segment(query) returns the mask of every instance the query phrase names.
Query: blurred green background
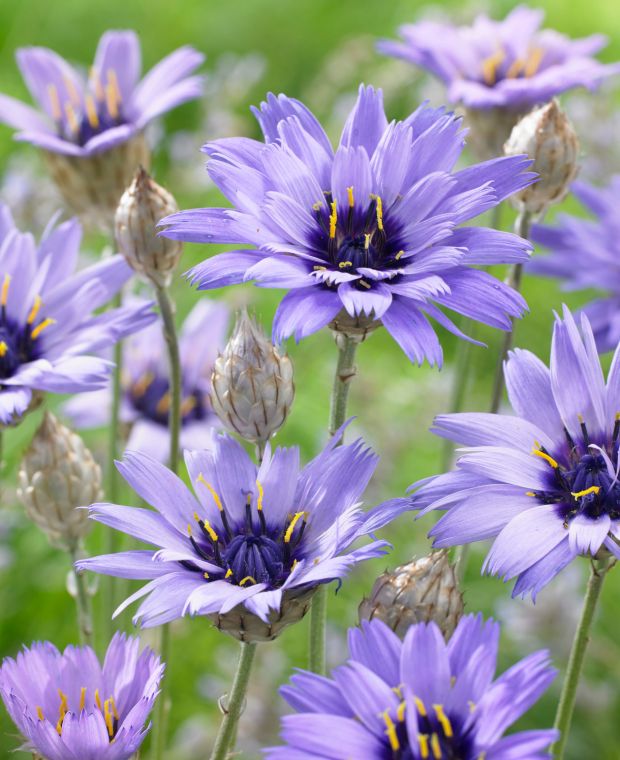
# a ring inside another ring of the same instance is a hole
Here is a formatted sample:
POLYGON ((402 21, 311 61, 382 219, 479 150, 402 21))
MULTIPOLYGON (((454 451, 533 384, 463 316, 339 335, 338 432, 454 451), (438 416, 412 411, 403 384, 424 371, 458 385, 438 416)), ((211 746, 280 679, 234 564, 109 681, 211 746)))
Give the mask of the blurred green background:
MULTIPOLYGON (((155 146, 155 175, 176 195, 181 208, 222 202, 208 181, 199 148, 206 140, 231 134, 258 135, 247 108, 273 89, 304 99, 336 137, 360 80, 384 87, 389 116, 405 116, 424 97, 441 104, 442 88, 405 64, 380 58, 372 49, 376 36, 393 36, 397 26, 426 14, 468 21, 481 6, 446 1, 433 5, 404 0, 382 3, 371 0, 255 0, 237 4, 190 0, 174 3, 158 0, 92 0, 26 0, 0 3, 0 90, 28 99, 14 62, 14 48, 31 44, 50 46, 72 61, 89 64, 101 33, 108 28, 134 28, 141 36, 145 70, 179 45, 189 43, 207 54, 205 100, 178 108, 150 133, 155 146)), ((381 454, 381 463, 367 495, 368 505, 401 494, 411 482, 439 470, 440 442, 427 432, 434 414, 448 409, 457 346, 451 336, 441 334, 446 356, 443 371, 413 367, 385 333, 379 330, 359 350, 359 374, 351 391, 350 412, 358 416, 354 428, 381 454)), ((14 496, 17 464, 39 420, 39 412, 6 435, 0 518, 0 656, 10 655, 34 639, 50 639, 61 647, 76 639, 73 603, 64 588, 69 563, 24 516, 14 496)), ((216 698, 227 690, 238 648, 201 618, 175 623, 170 674, 172 697, 170 759, 206 758, 217 722, 216 698)), ((468 608, 501 617, 505 622, 501 660, 502 669, 538 646, 550 647, 560 671, 565 667, 567 649, 585 585, 586 564, 568 571, 540 596, 536 605, 509 600, 510 588, 496 579, 478 575, 485 547, 473 551, 465 583, 468 608)), ((619 693, 620 663, 616 620, 620 614, 620 576, 617 570, 608 581, 591 646, 568 757, 611 759, 620 757, 619 693)), ((323 444, 335 349, 326 331, 288 348, 296 366, 297 400, 277 443, 300 445, 307 460, 323 444)), ((277 740, 277 715, 285 708, 275 690, 295 666, 305 666, 306 621, 284 633, 279 643, 262 646, 241 731, 244 757, 257 757, 259 747, 277 740)), ((391 556, 361 566, 330 600, 330 661, 339 664, 345 655, 344 632, 356 619, 356 606, 383 569, 427 552, 429 519, 416 523, 409 514, 384 534, 395 543, 391 556)), ((13 143, 9 129, 0 126, 0 198, 18 207, 15 211, 33 227, 41 227, 43 214, 60 205, 31 146, 13 143)), ((620 169, 620 152, 614 155, 613 90, 594 95, 572 94, 564 99, 582 134, 585 177, 620 169)), ((610 44, 600 57, 608 62, 620 58, 620 8, 604 0, 556 0, 538 4, 547 10, 546 24, 576 37, 600 31, 610 34, 610 44)), ((530 348, 547 360, 553 309, 565 302, 578 307, 590 294, 564 295, 554 283, 526 278, 524 291, 532 312, 517 327, 516 345, 530 348)), ((220 297, 235 307, 249 302, 268 328, 280 294, 246 287, 198 296, 180 277, 173 288, 181 318, 198 297, 220 297)), ((475 366, 465 408, 478 411, 487 408, 500 335, 480 330, 489 349, 474 349, 475 366)), ((560 680, 520 725, 543 728, 551 724, 560 680)), ((8 757, 19 742, 5 712, 0 709, 0 756, 8 757)), ((187 246, 182 270, 213 252, 202 247, 187 246)), ((85 434, 89 445, 103 460, 105 437, 101 430, 85 434)), ((84 248, 97 256, 105 241, 91 234, 84 248)), ((487 9, 500 18, 515 4, 495 1, 487 9)), ((102 533, 94 530, 88 548, 95 553, 102 545, 102 533)), ((514 213, 505 208, 503 226, 509 227, 514 213)), ((119 622, 129 630, 131 613, 124 613, 119 622)), ((579 211, 569 198, 563 208, 579 211)), ((150 631, 144 639, 157 641, 150 631)))

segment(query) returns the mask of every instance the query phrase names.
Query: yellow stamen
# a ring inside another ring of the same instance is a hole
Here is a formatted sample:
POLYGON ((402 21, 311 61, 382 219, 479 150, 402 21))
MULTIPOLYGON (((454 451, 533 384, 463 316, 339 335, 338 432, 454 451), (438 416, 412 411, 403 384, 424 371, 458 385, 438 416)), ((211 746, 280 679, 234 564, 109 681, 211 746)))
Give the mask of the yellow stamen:
POLYGON ((342 269, 343 269, 354 266, 352 265, 354 264, 350 261, 341 261, 343 262, 339 262, 339 268, 342 269))
POLYGON ((113 120, 117 120, 119 116, 119 107, 120 95, 118 89, 118 85, 115 72, 111 68, 108 72, 108 81, 105 87, 105 95, 106 105, 109 115, 113 120))
POLYGON ((528 491, 524 494, 527 496, 531 497, 535 497, 536 496, 535 492, 531 491, 528 491))
POLYGON ((294 515, 285 533, 284 538, 284 542, 286 543, 290 542, 292 536, 296 525, 299 520, 305 517, 305 512, 301 511, 294 514, 294 515))
POLYGON ((105 722, 110 738, 114 737, 114 731, 113 720, 112 715, 110 711, 110 700, 106 700, 104 704, 104 718, 105 722))
POLYGON ((66 714, 68 710, 68 696, 59 689, 57 690, 61 700, 59 708, 59 719, 56 726, 56 729, 59 735, 61 735, 63 721, 66 714))
POLYGON ((489 86, 495 85, 496 80, 497 69, 501 64, 505 57, 504 50, 498 49, 497 51, 482 61, 482 72, 485 83, 489 86))
POLYGON ((120 717, 116 707, 114 698, 112 695, 109 700, 111 706, 112 708, 112 712, 114 717, 117 721, 121 718, 120 717))
POLYGON ((225 575, 225 579, 226 579, 232 576, 233 574, 232 570, 229 568, 226 573, 225 575))
POLYGON ((349 187, 347 187, 347 191, 349 207, 352 208, 354 207, 354 203, 353 186, 349 187))
POLYGON ((57 89, 55 85, 50 84, 47 89, 53 119, 57 122, 61 120, 62 116, 62 112, 61 108, 60 101, 57 89))
POLYGON ((85 706, 85 700, 87 688, 85 687, 81 687, 80 700, 79 707, 80 711, 84 710, 85 706))
POLYGON ((188 522, 187 527, 187 531, 189 536, 191 537, 193 534, 191 525, 188 522))
POLYGON ((544 50, 538 46, 532 50, 525 65, 524 72, 524 77, 531 77, 535 75, 538 70, 544 55, 544 50))
POLYGON ((380 196, 376 196, 376 206, 377 226, 380 231, 383 231, 383 213, 382 200, 380 196))
POLYGON ((315 265, 313 268, 314 271, 326 271, 327 268, 328 267, 315 265))
POLYGON ((540 457, 549 463, 551 467, 555 469, 559 467, 558 463, 548 454, 544 452, 539 449, 534 448, 532 451, 532 454, 540 457))
POLYGON ((154 374, 150 371, 143 374, 133 385, 132 392, 135 397, 139 397, 143 396, 146 391, 153 381, 154 379, 154 374))
POLYGON ((516 58, 512 63, 508 69, 505 76, 507 78, 516 78, 522 71, 526 64, 526 62, 521 58, 516 58))
POLYGON ((37 706, 36 709, 39 720, 44 720, 44 716, 42 708, 39 706, 37 706))
POLYGON ((27 324, 33 324, 39 311, 42 304, 41 296, 37 295, 34 300, 33 306, 32 307, 27 318, 27 324))
POLYGON ((359 284, 364 287, 368 289, 371 289, 371 285, 364 280, 362 278, 360 281, 359 279, 359 284))
POLYGON ((590 494, 598 494, 600 490, 600 486, 592 486, 584 490, 577 492, 571 492, 571 496, 572 496, 576 499, 586 496, 590 494))
POLYGON ((98 688, 95 692, 95 701, 99 710, 102 711, 102 706, 99 693, 99 692, 98 688))
POLYGON ((93 66, 90 69, 90 82, 94 92, 96 98, 99 102, 103 101, 105 96, 100 77, 97 68, 93 66))
POLYGON ((218 535, 212 527, 207 519, 201 520, 198 514, 195 511, 194 518, 197 522, 202 524, 204 528, 213 542, 217 542, 219 539, 218 535))
POLYGON ((418 734, 418 741, 420 748, 420 753, 422 760, 427 760, 429 757, 429 750, 428 735, 424 734, 418 734))
POLYGON ((79 129, 79 124, 73 105, 68 101, 65 105, 65 113, 70 129, 74 134, 78 133, 79 129))
POLYGON ((399 704, 399 705, 397 709, 397 718, 400 722, 404 722, 405 718, 406 706, 406 702, 404 701, 399 704))
POLYGON ((251 583, 252 585, 256 585, 257 581, 251 576, 246 576, 239 582, 239 586, 243 586, 247 583, 251 583))
POLYGON ((371 233, 365 233, 364 236, 364 249, 367 250, 369 249, 372 235, 371 233))
POLYGON ((439 740, 437 734, 433 733, 431 736, 431 746, 433 757, 437 760, 441 760, 442 756, 441 748, 439 740))
POLYGON ((217 507, 218 511, 223 512, 223 506, 221 500, 219 496, 211 484, 206 480, 201 472, 196 479, 196 482, 201 482, 207 489, 210 493, 217 507))
POLYGON ((192 394, 182 401, 180 407, 180 411, 183 416, 188 414, 196 407, 197 403, 196 399, 192 394))
POLYGON ((1 292, 0 297, 0 305, 3 307, 7 305, 8 292, 11 280, 11 275, 5 274, 1 292))
POLYGON ((94 129, 98 129, 100 124, 99 118, 96 107, 94 99, 92 95, 87 95, 85 98, 85 107, 87 116, 90 126, 94 129))
POLYGON ((294 559, 292 564, 291 567, 291 572, 297 566, 298 562, 298 560, 296 559, 294 559))
POLYGON ((71 102, 75 106, 79 106, 81 100, 80 95, 74 82, 69 76, 64 76, 63 81, 71 102))
POLYGON ((207 581, 210 577, 208 572, 204 572, 203 575, 203 576, 207 581))
POLYGON ((445 714, 443 706, 440 704, 434 704, 433 708, 436 714, 437 718, 441 725, 445 735, 447 738, 451 738, 453 735, 453 731, 450 720, 446 714, 445 714))
POLYGON ((471 700, 468 701, 468 706, 471 714, 472 713, 474 712, 476 708, 476 703, 471 700))
POLYGON ((32 330, 31 337, 34 341, 41 333, 44 330, 48 327, 56 323, 56 320, 51 318, 47 318, 32 330))
POLYGON ((397 734, 395 725, 388 712, 386 710, 383 714, 383 718, 386 726, 386 730, 385 732, 388 737, 391 747, 394 752, 398 751, 400 748, 400 743, 397 734))
POLYGON ((8 351, 8 347, 5 341, 0 341, 0 358, 4 357, 8 351))
POLYGON ((395 256, 395 260, 400 260, 400 258, 404 255, 405 251, 404 250, 400 250, 395 256))
POLYGON ((416 706, 416 708, 420 716, 425 717, 427 716, 427 712, 424 704, 422 701, 419 697, 414 697, 414 701, 416 706))
POLYGON ((170 393, 166 392, 159 400, 156 406, 156 412, 159 414, 164 414, 168 412, 170 408, 171 400, 170 393))
POLYGON ((329 219, 329 235, 330 239, 334 239, 336 234, 337 216, 337 205, 335 201, 331 202, 331 213, 329 219))
POLYGON ((256 479, 256 485, 258 490, 257 503, 257 509, 259 512, 263 510, 263 504, 264 490, 262 484, 256 479))

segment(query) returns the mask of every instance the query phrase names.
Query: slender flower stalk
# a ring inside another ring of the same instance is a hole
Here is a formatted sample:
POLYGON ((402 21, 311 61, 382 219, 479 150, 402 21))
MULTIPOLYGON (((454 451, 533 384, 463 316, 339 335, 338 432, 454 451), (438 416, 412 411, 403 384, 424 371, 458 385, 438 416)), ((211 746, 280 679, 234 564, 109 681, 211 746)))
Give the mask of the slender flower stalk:
POLYGON ((592 624, 605 577, 615 562, 609 563, 607 558, 600 560, 593 559, 591 563, 591 572, 585 597, 581 617, 573 641, 566 674, 557 709, 554 727, 559 733, 559 737, 552 749, 553 757, 557 760, 562 760, 568 740, 574 709, 577 691, 587 649, 592 624))

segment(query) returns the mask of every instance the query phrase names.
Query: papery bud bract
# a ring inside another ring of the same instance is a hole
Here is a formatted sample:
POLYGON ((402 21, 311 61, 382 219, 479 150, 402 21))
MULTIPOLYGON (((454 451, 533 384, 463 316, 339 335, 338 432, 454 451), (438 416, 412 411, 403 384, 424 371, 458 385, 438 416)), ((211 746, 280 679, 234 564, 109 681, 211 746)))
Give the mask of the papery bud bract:
POLYGON ((579 141, 576 134, 567 116, 560 108, 555 99, 549 103, 535 109, 521 119, 514 127, 504 149, 505 155, 515 155, 527 153, 534 162, 531 169, 539 174, 538 181, 512 196, 511 201, 520 209, 537 215, 542 213, 551 205, 559 202, 566 196, 578 170, 579 141))
POLYGON ((223 353, 216 360, 212 375, 212 393, 211 402, 214 410, 225 426, 250 442, 265 442, 279 430, 288 415, 294 399, 293 366, 289 357, 272 344, 255 321, 245 311, 239 316, 232 335, 223 353))
POLYGON ((447 639, 451 635, 464 611, 463 597, 459 589, 454 567, 449 560, 447 550, 439 550, 383 574, 376 580, 369 598, 364 598, 359 607, 360 620, 380 619, 402 638, 410 626, 417 623, 434 621, 447 639))
POLYGON ((42 530, 46 533, 51 543, 66 549, 74 549, 79 540, 89 532, 91 525, 87 509, 77 509, 101 500, 101 469, 80 437, 61 423, 47 411, 20 465, 17 494, 24 506, 28 517, 42 530))
POLYGON ((50 173, 69 208, 81 218, 86 224, 103 229, 106 233, 112 231, 114 226, 114 216, 121 197, 139 166, 150 166, 150 152, 143 134, 139 133, 127 141, 116 144, 108 150, 86 156, 74 156, 48 151, 44 152, 50 173))
POLYGON ((180 241, 158 236, 156 226, 159 220, 166 216, 178 211, 178 206, 173 196, 164 188, 156 183, 144 168, 139 167, 131 183, 121 197, 115 215, 115 229, 117 245, 127 262, 136 272, 159 287, 165 287, 170 283, 174 271, 181 257, 183 245, 180 241))

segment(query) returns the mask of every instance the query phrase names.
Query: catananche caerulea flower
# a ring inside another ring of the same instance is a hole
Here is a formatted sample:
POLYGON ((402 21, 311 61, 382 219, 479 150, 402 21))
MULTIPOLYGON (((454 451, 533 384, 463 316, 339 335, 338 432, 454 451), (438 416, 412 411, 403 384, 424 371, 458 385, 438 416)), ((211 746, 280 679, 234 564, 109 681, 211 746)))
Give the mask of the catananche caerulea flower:
POLYGON ((133 619, 148 627, 166 622, 185 614, 222 616, 239 605, 263 621, 269 621, 271 612, 280 620, 290 597, 344 576, 352 564, 381 554, 388 544, 379 540, 347 552, 351 542, 378 529, 407 507, 406 499, 394 499, 364 514, 358 502, 375 468, 378 459, 360 440, 348 445, 337 446, 345 429, 341 429, 316 458, 300 471, 298 448, 267 450, 258 470, 240 444, 226 435, 216 437, 211 451, 186 451, 186 464, 194 490, 193 495, 179 478, 154 459, 136 452, 128 452, 117 468, 138 495, 158 511, 103 503, 90 506, 90 514, 95 520, 161 548, 157 550, 132 551, 80 560, 76 567, 113 575, 151 581, 122 604, 119 611, 135 600, 148 595, 133 619))
POLYGON ((519 732, 504 737, 504 732, 536 702, 557 674, 549 665, 548 651, 540 651, 527 657, 494 680, 498 649, 499 625, 491 620, 485 622, 480 615, 464 616, 447 644, 435 623, 412 625, 402 642, 382 621, 374 620, 349 631, 349 661, 335 670, 330 678, 302 671, 291 677, 292 685, 283 687, 280 692, 297 713, 283 717, 281 735, 287 746, 266 749, 267 760, 310 760, 314 758, 381 760, 396 759, 419 760, 458 758, 462 760, 503 760, 522 758, 537 760, 550 756, 545 750, 558 737, 555 730, 540 730, 519 732))
POLYGON ((575 182, 571 188, 573 194, 596 216, 595 220, 579 218, 564 214, 557 218, 558 223, 554 226, 534 225, 531 235, 533 241, 550 249, 550 255, 537 257, 528 265, 533 273, 561 278, 567 291, 594 288, 607 294, 588 304, 583 311, 587 315, 593 330, 598 350, 602 352, 614 350, 620 341, 620 175, 614 176, 605 188, 596 188, 583 182, 575 182))
POLYGON ((594 88, 607 76, 620 70, 618 65, 603 65, 593 57, 606 43, 606 37, 597 34, 582 39, 572 40, 553 30, 540 30, 545 11, 518 6, 502 21, 494 21, 483 14, 477 17, 471 27, 461 27, 430 21, 404 25, 399 30, 402 42, 383 40, 377 44, 380 52, 406 60, 431 72, 446 84, 449 101, 475 109, 503 108, 523 112, 536 104, 547 102, 554 96, 578 86, 594 88))
POLYGON ((557 317, 554 327, 549 368, 531 352, 518 349, 511 353, 505 367, 506 390, 516 416, 474 413, 442 415, 435 419, 434 432, 463 444, 455 471, 418 483, 419 489, 413 496, 413 508, 448 510, 430 532, 437 546, 452 546, 495 537, 484 565, 487 572, 516 580, 513 595, 532 593, 532 597, 578 555, 595 556, 602 547, 620 558, 620 455, 620 348, 616 352, 606 384, 588 318, 581 317, 581 333, 566 306, 562 319, 557 317))
MULTIPOLYGON (((124 345, 121 409, 119 418, 131 428, 126 448, 146 453, 162 462, 167 460, 169 453, 168 417, 170 405, 167 352, 160 324, 155 323, 127 340, 124 345)), ((211 371, 219 350, 224 347, 229 315, 226 306, 203 299, 199 301, 187 317, 180 331, 179 344, 182 369, 181 448, 207 448, 217 419, 212 410, 209 401, 211 371)), ((107 425, 112 390, 108 387, 102 390, 73 397, 63 408, 77 429, 107 425)))
POLYGON ((117 255, 76 273, 82 228, 75 219, 56 226, 51 222, 38 247, 31 235, 17 230, 7 206, 0 205, 0 424, 8 424, 21 416, 33 402, 33 393, 43 391, 69 394, 103 387, 108 380, 111 363, 92 355, 128 334, 141 329, 156 318, 150 303, 109 310, 93 316, 93 310, 107 303, 133 273, 121 256, 117 255))
POLYGON ((520 316, 526 307, 522 298, 496 278, 472 266, 527 260, 530 244, 514 234, 478 227, 459 227, 462 223, 497 205, 500 201, 535 180, 525 156, 498 159, 453 172, 465 142, 459 119, 451 113, 422 106, 404 121, 387 123, 380 90, 362 86, 335 153, 320 123, 300 101, 271 94, 255 113, 265 136, 265 143, 245 138, 226 138, 205 145, 208 173, 234 207, 182 211, 164 219, 164 235, 189 241, 237 244, 241 249, 215 256, 191 270, 191 278, 202 290, 254 279, 259 286, 291 289, 281 302, 274 321, 274 337, 278 342, 293 334, 298 340, 331 323, 341 312, 371 328, 382 323, 413 361, 441 363, 442 350, 427 315, 457 334, 457 329, 441 310, 442 306, 501 329, 510 329, 511 317, 520 316))
POLYGON ((56 53, 46 48, 32 47, 19 49, 16 54, 17 62, 25 82, 39 110, 6 95, 0 95, 0 120, 18 130, 17 139, 32 143, 51 152, 80 157, 93 155, 126 141, 141 131, 151 120, 184 102, 201 95, 201 77, 191 75, 203 60, 203 55, 189 47, 180 48, 162 60, 141 80, 141 52, 138 37, 133 31, 108 31, 101 37, 93 64, 86 78, 56 53))
POLYGON ((157 696, 164 668, 158 657, 147 646, 140 652, 140 640, 116 632, 109 646, 102 667, 91 647, 67 647, 62 654, 50 642, 38 642, 20 652, 15 659, 5 658, 0 669, 0 694, 12 719, 26 740, 25 748, 50 760, 128 760, 137 751, 149 729, 145 724, 157 696))

